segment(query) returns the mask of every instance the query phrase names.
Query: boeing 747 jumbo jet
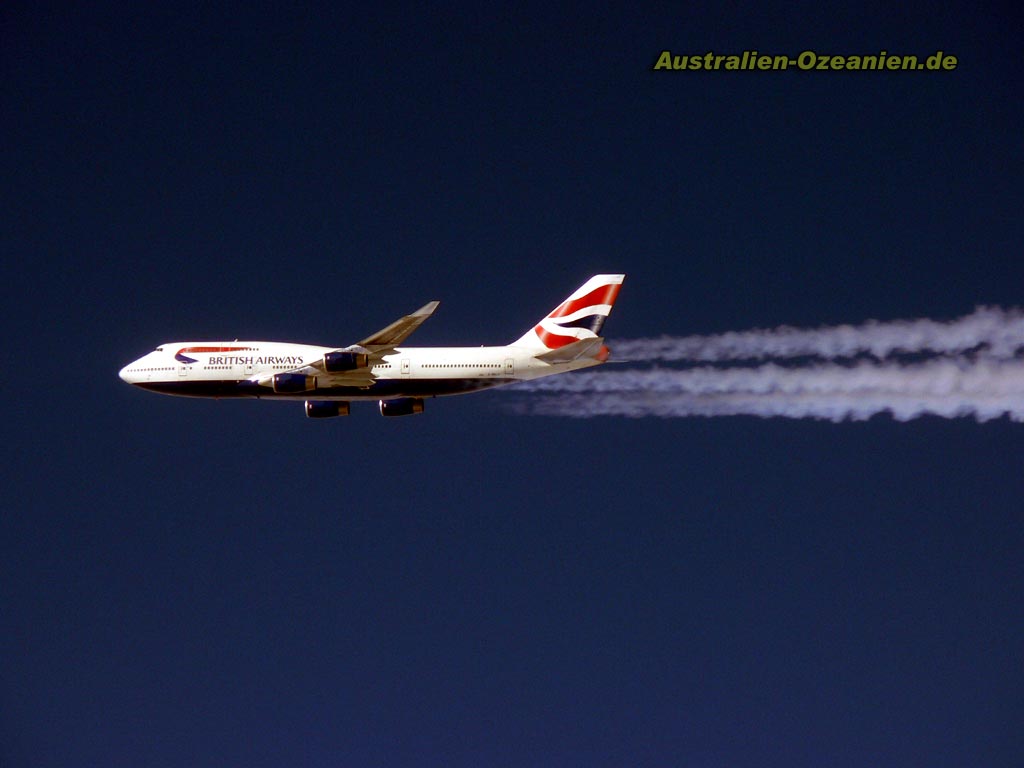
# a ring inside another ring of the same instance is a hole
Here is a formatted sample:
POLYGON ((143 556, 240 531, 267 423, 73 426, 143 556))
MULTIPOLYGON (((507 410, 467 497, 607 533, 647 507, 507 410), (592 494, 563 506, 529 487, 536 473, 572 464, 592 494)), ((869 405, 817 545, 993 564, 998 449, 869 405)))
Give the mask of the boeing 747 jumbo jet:
POLYGON ((610 353, 599 333, 619 293, 625 275, 595 275, 513 343, 506 346, 419 348, 398 346, 434 312, 440 302, 433 301, 356 344, 341 348, 277 342, 219 341, 166 343, 121 369, 119 376, 126 382, 150 391, 179 396, 222 398, 245 397, 305 401, 306 416, 316 418, 349 415, 351 401, 378 400, 381 414, 388 417, 422 413, 425 398, 460 394, 604 364, 610 353))

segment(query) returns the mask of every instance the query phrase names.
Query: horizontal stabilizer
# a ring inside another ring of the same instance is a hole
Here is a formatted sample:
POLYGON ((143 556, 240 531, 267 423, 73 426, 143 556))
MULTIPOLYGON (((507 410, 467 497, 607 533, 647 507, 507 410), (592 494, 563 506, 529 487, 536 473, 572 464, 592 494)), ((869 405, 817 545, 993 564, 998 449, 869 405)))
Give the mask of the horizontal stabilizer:
POLYGON ((538 360, 550 363, 565 363, 574 361, 583 357, 592 357, 599 353, 604 341, 602 337, 594 337, 580 340, 534 356, 538 360))

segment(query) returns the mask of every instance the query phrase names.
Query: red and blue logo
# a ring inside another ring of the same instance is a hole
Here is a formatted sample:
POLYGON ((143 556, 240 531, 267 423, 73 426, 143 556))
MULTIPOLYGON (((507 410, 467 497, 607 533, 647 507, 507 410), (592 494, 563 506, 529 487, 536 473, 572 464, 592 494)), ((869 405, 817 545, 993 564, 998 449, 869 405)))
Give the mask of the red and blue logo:
POLYGON ((254 349, 248 347, 226 346, 194 346, 192 347, 185 347, 181 349, 174 355, 174 359, 181 363, 192 364, 199 362, 194 358, 189 357, 184 353, 218 353, 227 352, 248 351, 254 349))

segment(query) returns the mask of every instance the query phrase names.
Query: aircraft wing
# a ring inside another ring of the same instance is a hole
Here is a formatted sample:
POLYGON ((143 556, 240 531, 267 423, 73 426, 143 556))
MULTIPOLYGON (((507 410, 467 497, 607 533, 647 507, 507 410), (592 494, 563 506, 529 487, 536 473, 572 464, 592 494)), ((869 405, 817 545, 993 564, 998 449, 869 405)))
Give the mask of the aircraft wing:
POLYGON ((327 372, 323 358, 289 372, 317 376, 321 386, 348 386, 365 388, 372 385, 376 378, 371 369, 381 361, 385 356, 394 352, 395 348, 418 328, 424 321, 430 317, 439 305, 440 301, 431 301, 413 313, 397 320, 357 344, 335 350, 335 352, 346 352, 368 355, 368 365, 343 371, 327 372))
POLYGON ((430 317, 439 305, 440 301, 431 301, 413 313, 397 320, 374 334, 359 342, 358 345, 373 351, 388 349, 392 349, 402 342, 418 328, 424 321, 430 317))

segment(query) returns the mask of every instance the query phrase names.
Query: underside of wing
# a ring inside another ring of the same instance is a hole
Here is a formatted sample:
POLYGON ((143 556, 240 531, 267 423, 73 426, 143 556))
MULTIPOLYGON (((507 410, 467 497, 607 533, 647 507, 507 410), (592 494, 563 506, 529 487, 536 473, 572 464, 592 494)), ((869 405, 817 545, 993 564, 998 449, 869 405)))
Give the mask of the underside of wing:
POLYGON ((299 389, 287 391, 304 391, 337 387, 369 388, 377 380, 372 370, 372 366, 380 363, 371 356, 364 355, 363 359, 367 361, 366 365, 342 371, 328 370, 323 358, 304 366, 280 373, 263 375, 252 378, 265 386, 273 386, 276 391, 286 391, 280 388, 282 378, 285 386, 294 386, 299 389))

